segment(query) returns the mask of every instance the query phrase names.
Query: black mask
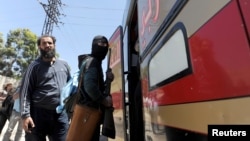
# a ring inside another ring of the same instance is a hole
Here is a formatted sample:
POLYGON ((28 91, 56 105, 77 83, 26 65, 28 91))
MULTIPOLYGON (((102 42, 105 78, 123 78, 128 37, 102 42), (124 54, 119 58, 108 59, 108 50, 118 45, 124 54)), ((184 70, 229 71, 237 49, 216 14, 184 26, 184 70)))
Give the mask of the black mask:
POLYGON ((96 58, 101 61, 104 59, 108 51, 108 47, 109 47, 107 38, 103 36, 97 36, 93 39, 92 46, 92 50, 91 54, 96 58))

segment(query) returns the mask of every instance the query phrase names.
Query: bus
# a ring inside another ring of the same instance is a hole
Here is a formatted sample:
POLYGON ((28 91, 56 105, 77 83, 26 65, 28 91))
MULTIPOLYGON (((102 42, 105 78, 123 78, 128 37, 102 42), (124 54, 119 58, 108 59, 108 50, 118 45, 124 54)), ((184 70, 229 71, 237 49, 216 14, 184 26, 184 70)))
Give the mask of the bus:
POLYGON ((111 85, 111 92, 114 109, 113 114, 116 131, 115 141, 208 141, 208 125, 250 125, 250 76, 250 0, 128 0, 124 11, 123 20, 109 39, 111 51, 109 65, 113 72, 115 77, 111 85))

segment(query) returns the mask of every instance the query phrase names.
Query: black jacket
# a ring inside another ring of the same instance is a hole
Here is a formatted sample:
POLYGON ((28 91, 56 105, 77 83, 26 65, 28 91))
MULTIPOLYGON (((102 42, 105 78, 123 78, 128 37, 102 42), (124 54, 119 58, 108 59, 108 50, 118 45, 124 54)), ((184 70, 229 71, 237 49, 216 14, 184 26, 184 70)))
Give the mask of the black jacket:
POLYGON ((10 94, 9 93, 5 99, 2 104, 2 108, 0 112, 1 112, 2 115, 4 115, 9 119, 11 115, 13 109, 14 103, 13 96, 10 94))
POLYGON ((105 82, 104 82, 102 66, 101 63, 103 63, 90 55, 86 60, 85 64, 86 62, 87 69, 84 70, 83 71, 81 67, 81 73, 84 72, 83 78, 82 79, 80 75, 79 78, 79 82, 82 81, 81 86, 81 94, 80 98, 79 103, 90 106, 91 107, 98 108, 101 106, 101 102, 105 97, 104 91, 105 89, 105 82))

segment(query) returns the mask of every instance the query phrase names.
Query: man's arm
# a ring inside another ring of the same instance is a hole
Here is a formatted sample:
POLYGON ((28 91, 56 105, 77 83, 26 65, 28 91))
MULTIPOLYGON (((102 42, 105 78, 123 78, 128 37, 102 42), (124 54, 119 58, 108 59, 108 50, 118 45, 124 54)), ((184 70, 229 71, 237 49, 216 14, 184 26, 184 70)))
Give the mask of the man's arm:
POLYGON ((13 98, 15 100, 19 98, 19 92, 15 92, 17 93, 14 93, 13 98))
POLYGON ((34 83, 34 79, 33 81, 34 76, 33 72, 34 72, 33 70, 35 65, 33 64, 31 65, 30 65, 23 76, 20 89, 20 105, 21 103, 20 108, 20 110, 22 119, 24 119, 28 117, 30 117, 30 105, 31 101, 30 97, 31 99, 32 87, 32 83, 34 83))
POLYGON ((4 91, 1 91, 0 94, 0 101, 4 101, 6 99, 7 93, 5 95, 4 91))
POLYGON ((5 97, 0 97, 0 101, 4 101, 5 99, 5 97))

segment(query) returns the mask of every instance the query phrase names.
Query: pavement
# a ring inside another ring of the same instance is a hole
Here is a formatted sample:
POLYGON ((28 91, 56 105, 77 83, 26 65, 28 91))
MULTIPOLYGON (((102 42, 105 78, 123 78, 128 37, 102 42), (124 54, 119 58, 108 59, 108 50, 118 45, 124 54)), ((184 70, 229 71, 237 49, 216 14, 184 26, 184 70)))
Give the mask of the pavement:
MULTIPOLYGON (((0 141, 3 141, 3 137, 8 127, 9 121, 7 120, 1 134, 0 135, 0 141)), ((11 141, 14 141, 15 134, 17 130, 17 125, 19 124, 17 124, 14 129, 11 138, 10 136, 11 141)), ((23 136, 20 141, 25 141, 24 135, 26 134, 24 132, 23 136)), ((2 101, 0 101, 0 110, 2 107, 2 101)))
MULTIPOLYGON (((0 141, 3 141, 3 137, 8 127, 9 121, 7 120, 1 134, 0 135, 0 141)), ((12 135, 10 139, 10 141, 14 141, 14 139, 17 129, 17 125, 19 124, 17 124, 14 129, 12 135)), ((100 137, 100 141, 108 141, 107 137, 101 136, 100 137)), ((23 136, 20 141, 25 141, 25 136, 24 138, 25 133, 24 132, 23 136)), ((0 100, 0 108, 1 110, 1 105, 2 105, 0 100)), ((47 137, 46 141, 49 141, 47 137)))
MULTIPOLYGON (((0 135, 0 141, 3 141, 3 137, 8 127, 9 122, 7 121, 9 120, 7 120, 5 125, 3 129, 1 134, 0 135)), ((17 124, 13 131, 12 135, 10 139, 12 139, 9 141, 14 141, 15 134, 17 130, 17 124)), ((24 138, 25 133, 24 132, 23 136, 20 141, 25 141, 25 136, 24 138)), ((46 141, 49 141, 47 138, 46 141)))
MULTIPOLYGON (((3 137, 8 127, 9 122, 7 121, 9 120, 7 120, 5 125, 3 129, 1 134, 0 135, 0 141, 3 141, 3 137)), ((17 124, 15 128, 13 131, 12 135, 10 139, 12 140, 10 141, 14 141, 15 134, 17 129, 17 124)), ((101 136, 100 139, 100 141, 107 141, 107 138, 103 136, 101 136)), ((23 136, 20 141, 25 141, 25 140, 24 136, 23 136)), ((48 139, 45 141, 50 141, 48 139)))
MULTIPOLYGON (((0 141, 3 141, 3 137, 8 127, 9 122, 7 121, 9 120, 7 120, 5 125, 0 136, 0 141)), ((17 124, 15 128, 13 131, 12 135, 10 139, 13 141, 14 141, 14 137, 17 129, 17 124)), ((25 141, 25 140, 24 136, 23 136, 20 141, 25 141)), ((24 134, 23 133, 23 135, 24 135, 24 134)))

